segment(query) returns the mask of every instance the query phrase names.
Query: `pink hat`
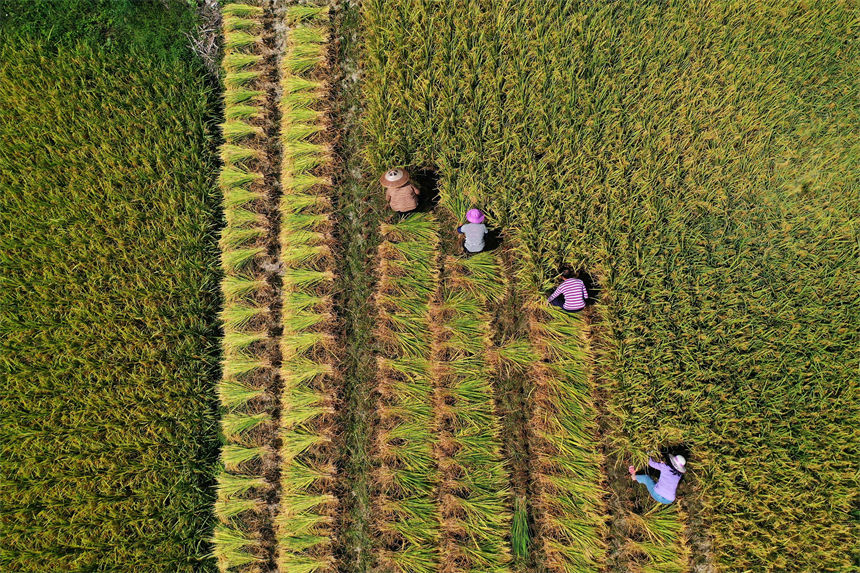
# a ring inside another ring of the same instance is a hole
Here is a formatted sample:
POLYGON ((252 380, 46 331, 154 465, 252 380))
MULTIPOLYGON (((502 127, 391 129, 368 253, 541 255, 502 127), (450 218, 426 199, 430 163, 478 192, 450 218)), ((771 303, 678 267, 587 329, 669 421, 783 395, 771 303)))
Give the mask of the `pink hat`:
POLYGON ((477 209, 470 209, 466 214, 466 218, 468 222, 476 224, 480 224, 484 221, 485 217, 481 210, 477 209))

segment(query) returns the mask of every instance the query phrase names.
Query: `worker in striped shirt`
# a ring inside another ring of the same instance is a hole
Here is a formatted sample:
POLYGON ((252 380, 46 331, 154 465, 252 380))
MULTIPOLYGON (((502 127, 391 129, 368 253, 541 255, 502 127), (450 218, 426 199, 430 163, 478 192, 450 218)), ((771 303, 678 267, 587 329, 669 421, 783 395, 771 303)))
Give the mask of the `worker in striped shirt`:
POLYGON ((585 301, 588 297, 588 293, 584 283, 578 277, 573 271, 566 269, 562 273, 562 277, 565 279, 552 294, 548 300, 550 305, 558 307, 567 312, 573 312, 581 310, 585 307, 585 301))

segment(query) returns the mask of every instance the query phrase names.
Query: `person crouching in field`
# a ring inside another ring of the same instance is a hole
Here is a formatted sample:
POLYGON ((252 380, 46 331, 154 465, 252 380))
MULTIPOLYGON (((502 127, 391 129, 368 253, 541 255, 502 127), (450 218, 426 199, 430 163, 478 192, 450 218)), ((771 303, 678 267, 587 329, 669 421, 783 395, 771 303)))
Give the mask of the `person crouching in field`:
POLYGON ((565 279, 552 294, 547 301, 550 305, 558 307, 564 311, 573 313, 582 309, 586 306, 585 300, 588 298, 588 293, 584 283, 573 271, 566 269, 562 272, 562 278, 565 279))
POLYGON ((637 474, 633 465, 628 468, 632 480, 645 485, 652 498, 661 504, 670 504, 675 500, 677 488, 686 471, 685 467, 686 459, 681 455, 668 455, 670 464, 657 462, 650 458, 648 463, 650 467, 659 471, 660 475, 656 482, 646 473, 637 474))
POLYGON ((410 181, 409 173, 404 169, 397 168, 389 170, 381 176, 380 181, 381 185, 385 188, 386 200, 392 210, 400 214, 401 218, 405 217, 408 213, 416 209, 418 205, 418 197, 420 193, 419 189, 414 185, 410 181))
POLYGON ((485 217, 481 210, 477 209, 470 209, 466 214, 467 223, 457 227, 457 232, 461 234, 459 238, 460 242, 465 254, 469 255, 481 252, 485 247, 485 237, 488 231, 484 223, 485 217))

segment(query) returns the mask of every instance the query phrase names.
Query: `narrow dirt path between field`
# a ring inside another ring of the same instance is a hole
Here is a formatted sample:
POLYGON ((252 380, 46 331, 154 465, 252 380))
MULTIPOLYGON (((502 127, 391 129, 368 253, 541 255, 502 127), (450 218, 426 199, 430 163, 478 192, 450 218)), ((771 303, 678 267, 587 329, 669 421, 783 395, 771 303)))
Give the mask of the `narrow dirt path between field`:
MULTIPOLYGON (((280 216, 279 204, 282 192, 280 178, 282 150, 280 144, 280 90, 279 61, 283 48, 283 38, 278 32, 278 16, 275 11, 274 0, 263 2, 262 35, 264 48, 262 64, 264 71, 261 77, 261 88, 265 93, 265 102, 261 121, 266 142, 263 159, 263 184, 265 191, 265 212, 267 230, 265 241, 268 260, 265 277, 270 289, 271 298, 268 302, 269 314, 269 329, 267 361, 272 366, 272 375, 268 383, 267 394, 273 396, 281 396, 283 385, 279 371, 282 359, 280 342, 283 329, 281 316, 282 300, 281 294, 282 280, 278 271, 281 267, 280 216)), ((264 499, 265 504, 264 517, 259 529, 264 571, 276 571, 277 545, 274 523, 279 507, 281 492, 280 424, 281 414, 281 400, 273 400, 269 412, 271 419, 271 433, 267 442, 270 453, 264 461, 264 478, 271 486, 264 499)))
POLYGON ((335 285, 334 308, 338 316, 344 350, 341 366, 344 381, 340 403, 339 423, 342 447, 337 460, 340 488, 338 495, 341 504, 337 518, 334 550, 338 571, 352 573, 369 571, 373 558, 372 529, 370 441, 376 421, 376 398, 372 390, 377 372, 376 365, 374 331, 377 321, 372 298, 375 287, 375 257, 381 239, 378 230, 384 212, 381 198, 361 152, 362 143, 359 116, 361 109, 358 64, 360 46, 358 5, 344 2, 331 6, 332 43, 329 48, 330 127, 336 139, 333 143, 333 232, 339 268, 335 285))

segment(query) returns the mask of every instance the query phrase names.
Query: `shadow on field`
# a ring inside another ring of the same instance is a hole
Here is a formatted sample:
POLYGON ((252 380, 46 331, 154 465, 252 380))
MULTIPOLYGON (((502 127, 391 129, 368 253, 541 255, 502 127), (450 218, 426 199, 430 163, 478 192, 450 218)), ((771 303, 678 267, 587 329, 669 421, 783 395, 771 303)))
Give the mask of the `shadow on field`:
POLYGON ((432 169, 425 168, 421 169, 410 169, 411 178, 414 183, 420 190, 418 205, 414 212, 427 213, 432 212, 438 204, 440 199, 439 190, 439 183, 440 177, 437 171, 432 169))

